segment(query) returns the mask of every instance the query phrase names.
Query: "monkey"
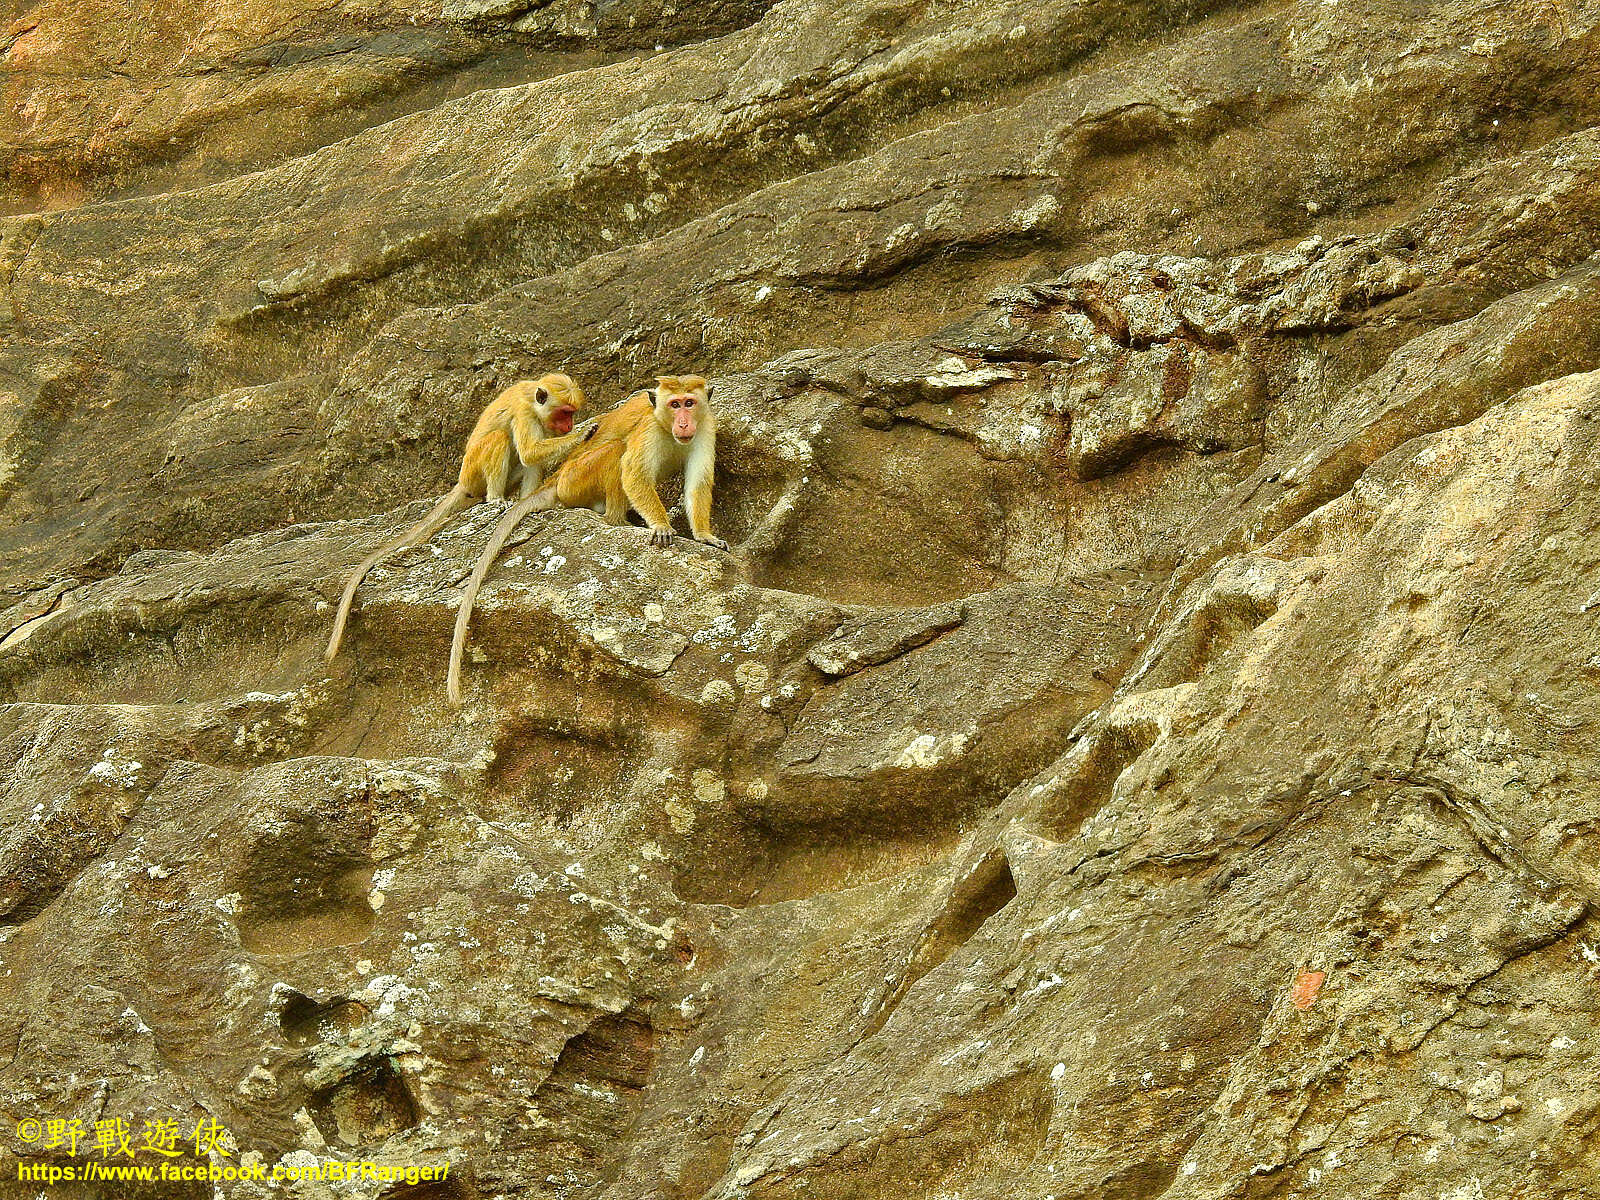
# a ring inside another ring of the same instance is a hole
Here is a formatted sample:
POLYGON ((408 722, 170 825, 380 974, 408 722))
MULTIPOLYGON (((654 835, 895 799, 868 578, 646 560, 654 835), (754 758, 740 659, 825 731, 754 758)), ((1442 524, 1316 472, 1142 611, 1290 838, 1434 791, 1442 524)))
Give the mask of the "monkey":
POLYGON ((519 484, 523 498, 536 494, 546 472, 591 431, 573 432, 573 417, 587 405, 582 389, 567 375, 553 372, 535 381, 520 381, 503 390, 483 411, 467 441, 456 486, 415 526, 376 549, 357 566, 344 589, 324 659, 331 661, 339 651, 356 591, 368 572, 399 548, 428 541, 452 516, 482 500, 504 501, 508 487, 519 484))
POLYGON ((710 403, 712 388, 702 376, 660 377, 655 387, 635 393, 620 407, 601 419, 594 434, 529 501, 534 512, 551 507, 590 507, 602 512, 608 524, 625 524, 629 510, 637 511, 648 523, 652 545, 667 546, 675 537, 657 486, 668 475, 682 471, 686 506, 693 539, 727 551, 729 544, 712 534, 710 518, 715 459, 716 422, 710 403))
POLYGON ((626 524, 630 507, 649 524, 651 545, 668 546, 675 535, 657 489, 661 479, 675 472, 683 472, 685 503, 694 539, 727 552, 728 543, 712 533, 710 517, 714 471, 716 422, 709 403, 713 388, 702 376, 658 377, 655 386, 633 393, 620 406, 601 416, 557 470, 554 479, 510 508, 496 525, 466 587, 456 618, 446 691, 452 705, 461 705, 460 669, 472 607, 483 580, 515 526, 527 513, 561 507, 593 508, 611 525, 626 524))

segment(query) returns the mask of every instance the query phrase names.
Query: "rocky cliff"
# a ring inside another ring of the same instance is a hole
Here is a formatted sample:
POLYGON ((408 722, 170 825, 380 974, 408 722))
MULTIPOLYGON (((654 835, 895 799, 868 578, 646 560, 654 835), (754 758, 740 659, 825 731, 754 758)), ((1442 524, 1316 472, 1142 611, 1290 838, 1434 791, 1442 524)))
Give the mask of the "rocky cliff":
POLYGON ((1154 1200, 1579 1198, 1600 1171, 1600 350, 1600 4, 1590 0, 234 0, 10 0, 0 146, 0 712, 0 1191, 61 1197, 665 1200, 1154 1200), (563 512, 528 519, 479 600, 461 711, 444 703, 444 666, 458 589, 498 512, 485 504, 369 577, 340 659, 320 658, 343 574, 445 490, 480 406, 514 378, 565 368, 604 404, 661 371, 714 376, 722 428, 716 519, 732 555, 563 512), (70 1162, 16 1123, 117 1118, 225 1125, 235 1162, 450 1164, 443 1183, 18 1184, 16 1162, 70 1162))

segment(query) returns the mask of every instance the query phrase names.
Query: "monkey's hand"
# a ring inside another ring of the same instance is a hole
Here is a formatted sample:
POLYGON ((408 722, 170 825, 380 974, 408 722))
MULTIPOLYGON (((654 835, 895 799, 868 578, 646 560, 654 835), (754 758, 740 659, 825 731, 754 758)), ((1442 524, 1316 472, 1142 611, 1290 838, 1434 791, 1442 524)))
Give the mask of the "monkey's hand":
POLYGON ((650 531, 650 544, 662 547, 669 545, 674 539, 674 533, 670 525, 660 527, 652 527, 650 531))
POLYGON ((726 541, 714 535, 708 533, 703 535, 697 535, 696 540, 700 542, 711 546, 724 552, 730 552, 730 546, 726 541))

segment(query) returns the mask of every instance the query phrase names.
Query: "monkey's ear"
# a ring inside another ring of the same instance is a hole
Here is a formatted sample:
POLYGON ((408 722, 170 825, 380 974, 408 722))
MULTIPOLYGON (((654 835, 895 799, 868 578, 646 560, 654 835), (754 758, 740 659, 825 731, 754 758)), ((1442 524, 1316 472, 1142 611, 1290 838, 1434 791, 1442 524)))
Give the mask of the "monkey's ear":
POLYGON ((535 398, 537 403, 544 403, 549 397, 549 391, 541 386, 536 388, 535 398))
POLYGON ((708 382, 705 386, 705 394, 707 399, 709 400, 713 394, 714 386, 708 382))

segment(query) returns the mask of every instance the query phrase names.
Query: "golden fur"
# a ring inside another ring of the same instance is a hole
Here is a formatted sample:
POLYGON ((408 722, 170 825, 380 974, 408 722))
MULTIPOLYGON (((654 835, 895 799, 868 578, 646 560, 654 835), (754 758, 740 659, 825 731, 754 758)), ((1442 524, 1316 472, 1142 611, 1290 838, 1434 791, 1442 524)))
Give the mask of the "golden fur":
POLYGON ((512 507, 496 525, 467 585, 457 615, 446 690, 453 705, 461 702, 459 675, 472 608, 483 579, 518 522, 528 513, 559 507, 589 507, 601 512, 608 524, 625 524, 631 507, 650 525, 652 544, 667 545, 673 537, 668 514, 658 492, 659 482, 671 473, 682 471, 690 526, 695 539, 727 551, 727 543, 714 535, 710 527, 716 425, 709 401, 712 386, 701 376, 659 377, 655 387, 635 393, 614 410, 600 417, 592 433, 565 458, 553 480, 512 507))
POLYGON ((536 494, 547 468, 553 467, 587 432, 572 433, 572 419, 587 404, 581 388, 567 375, 553 372, 535 381, 521 381, 505 389, 483 410, 467 442, 456 486, 420 522, 371 553, 350 576, 343 591, 325 656, 330 662, 339 651, 357 589, 367 574, 379 563, 403 546, 419 544, 432 537, 453 515, 482 500, 504 501, 508 487, 519 486, 523 498, 536 494))

